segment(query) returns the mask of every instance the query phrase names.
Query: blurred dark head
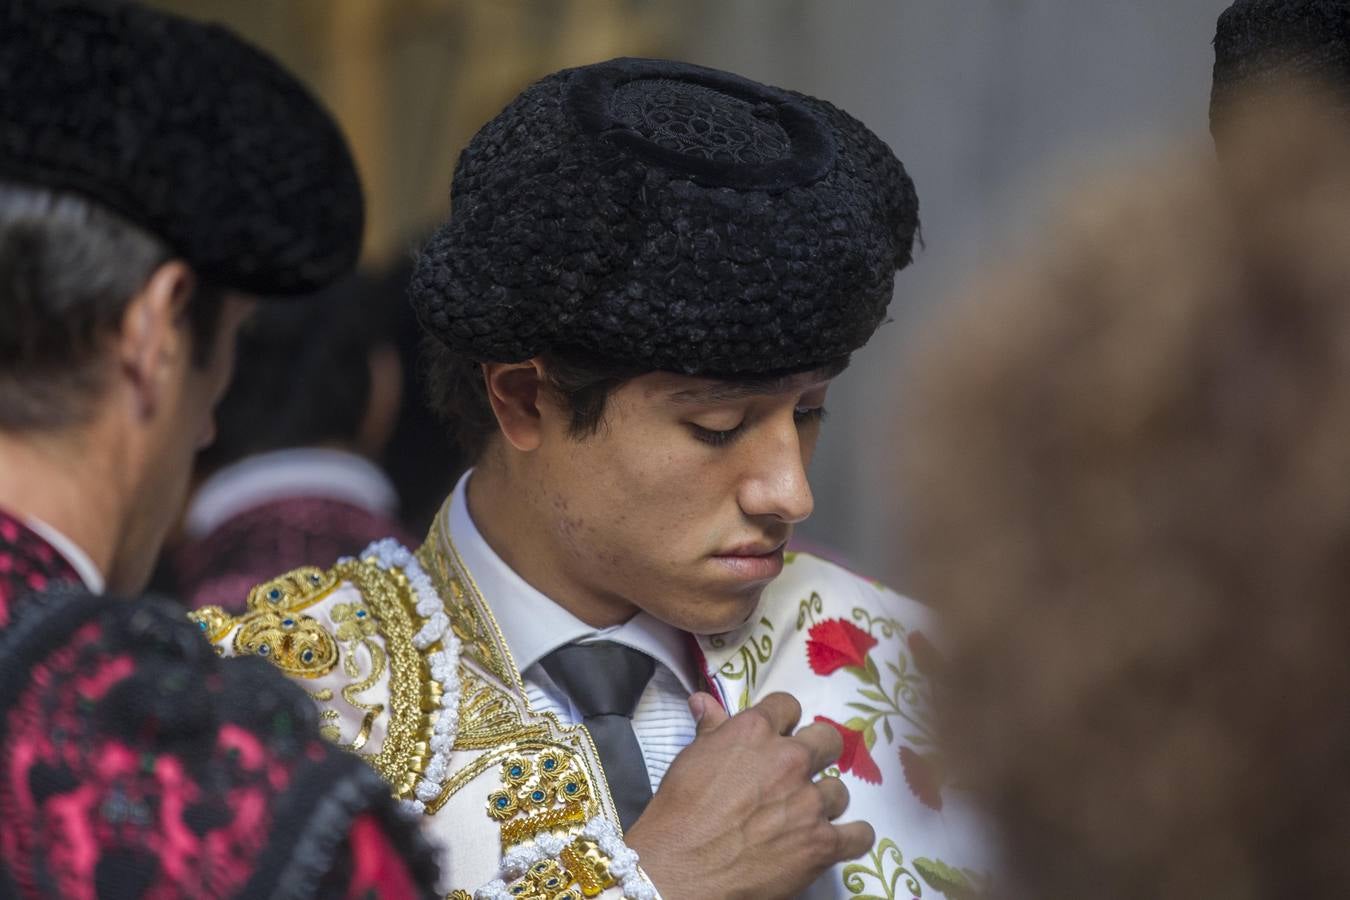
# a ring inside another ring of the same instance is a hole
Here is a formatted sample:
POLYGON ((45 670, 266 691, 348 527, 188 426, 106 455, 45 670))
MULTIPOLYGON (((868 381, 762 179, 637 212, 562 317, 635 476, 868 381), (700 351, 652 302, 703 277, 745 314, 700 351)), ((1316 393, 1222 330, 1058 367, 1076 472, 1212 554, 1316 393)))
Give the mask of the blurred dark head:
POLYGON ((1338 101, 1335 107, 1342 116, 1350 113, 1350 0, 1236 0, 1218 19, 1214 41, 1214 60, 1210 112, 1210 126, 1221 152, 1226 146, 1225 134, 1234 120, 1235 100, 1250 100, 1256 91, 1268 90, 1289 78, 1323 83, 1338 101))
POLYGON ((388 440, 401 399, 402 378, 398 353, 393 342, 395 308, 403 302, 401 296, 384 296, 375 280, 360 275, 350 277, 326 290, 306 297, 262 305, 240 332, 235 377, 217 412, 217 440, 199 456, 198 474, 203 476, 250 455, 293 447, 328 446, 378 457, 388 440))
POLYGON ((909 565, 917 592, 945 614, 952 666, 947 690, 950 770, 985 800, 1006 852, 1002 897, 1042 900, 1350 897, 1350 722, 1344 710, 1350 683, 1350 262, 1350 135, 1324 106, 1301 119, 1287 94, 1263 108, 1290 114, 1244 117, 1263 133, 1233 135, 1233 164, 1216 165, 1210 153, 1173 159, 1132 177, 1097 184, 1014 265, 995 271, 933 331, 903 428, 909 565))

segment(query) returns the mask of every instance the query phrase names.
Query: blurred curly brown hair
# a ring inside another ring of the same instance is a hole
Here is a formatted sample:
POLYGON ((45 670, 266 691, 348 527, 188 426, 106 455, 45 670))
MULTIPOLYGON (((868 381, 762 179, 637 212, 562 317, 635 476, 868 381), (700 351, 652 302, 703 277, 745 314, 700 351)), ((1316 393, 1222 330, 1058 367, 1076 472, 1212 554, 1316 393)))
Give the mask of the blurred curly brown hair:
POLYGON ((919 396, 906 423, 905 474, 915 586, 947 616, 954 660, 947 722, 960 772, 988 805, 1007 857, 1003 897, 1144 900, 1350 897, 1350 161, 1350 143, 1333 116, 1311 115, 1293 102, 1217 171, 1207 149, 1081 197, 1036 257, 995 275, 937 329, 919 370, 919 396))

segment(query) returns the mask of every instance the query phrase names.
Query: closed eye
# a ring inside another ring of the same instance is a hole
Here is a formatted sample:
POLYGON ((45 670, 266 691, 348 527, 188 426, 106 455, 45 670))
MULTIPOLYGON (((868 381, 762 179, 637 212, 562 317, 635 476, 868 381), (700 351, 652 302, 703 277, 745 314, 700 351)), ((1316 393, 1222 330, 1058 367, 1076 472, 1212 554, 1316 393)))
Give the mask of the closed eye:
MULTIPOLYGON (((730 429, 722 430, 711 429, 694 424, 690 424, 694 437, 699 441, 714 447, 721 447, 729 445, 742 433, 746 424, 743 422, 730 429)), ((815 407, 805 408, 799 407, 794 409, 794 421, 799 425, 823 422, 827 415, 827 411, 822 407, 815 407)))
POLYGON ((691 424, 692 433, 696 439, 711 446, 720 447, 730 444, 744 429, 744 421, 733 428, 725 430, 714 430, 691 424))
POLYGON ((827 416, 827 410, 823 407, 819 407, 803 408, 799 407, 794 410, 794 418, 798 424, 804 424, 810 422, 820 423, 824 421, 827 416))

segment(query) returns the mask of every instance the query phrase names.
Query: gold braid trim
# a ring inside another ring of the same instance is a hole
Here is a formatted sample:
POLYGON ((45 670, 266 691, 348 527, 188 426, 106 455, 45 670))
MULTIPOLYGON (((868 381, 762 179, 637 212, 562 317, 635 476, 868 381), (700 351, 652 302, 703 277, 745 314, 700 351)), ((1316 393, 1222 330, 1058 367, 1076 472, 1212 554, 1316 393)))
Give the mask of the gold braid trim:
MULTIPOLYGON (((428 713, 439 709, 440 685, 432 678, 422 655, 412 642, 420 623, 415 611, 416 599, 410 583, 400 570, 385 570, 372 560, 339 562, 333 571, 339 579, 349 581, 356 586, 377 622, 379 632, 384 638, 390 672, 389 689, 391 710, 386 735, 380 751, 365 757, 394 789, 396 795, 402 798, 411 797, 420 774, 427 764, 433 722, 428 713)), ((426 649, 426 653, 440 651, 438 643, 426 649)), ((344 688, 344 699, 352 699, 344 688)))
POLYGON ((441 523, 442 515, 437 514, 427 539, 416 555, 423 569, 429 575, 451 621, 451 627, 461 643, 462 654, 484 668, 501 683, 523 694, 524 686, 502 634, 486 604, 456 554, 452 561, 453 546, 441 523))

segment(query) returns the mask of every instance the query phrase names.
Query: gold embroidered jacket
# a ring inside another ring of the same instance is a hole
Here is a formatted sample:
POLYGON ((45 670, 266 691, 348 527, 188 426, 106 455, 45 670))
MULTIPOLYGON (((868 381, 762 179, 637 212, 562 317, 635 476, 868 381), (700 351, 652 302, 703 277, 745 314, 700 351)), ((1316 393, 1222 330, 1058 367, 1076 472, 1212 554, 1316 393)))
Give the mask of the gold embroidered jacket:
MULTIPOLYGON (((325 736, 373 764, 409 807, 429 818, 430 833, 443 847, 442 868, 450 898, 489 897, 568 899, 609 894, 640 898, 656 897, 619 837, 617 817, 597 754, 585 729, 530 710, 522 681, 489 605, 456 551, 442 514, 416 554, 388 540, 328 570, 300 569, 253 589, 246 614, 232 618, 209 606, 192 615, 223 655, 261 654, 304 685, 319 706, 325 736)), ((978 828, 945 778, 929 712, 930 678, 942 662, 924 632, 921 606, 813 556, 790 554, 783 574, 770 585, 750 623, 735 633, 697 639, 708 685, 733 713, 780 689, 801 699, 805 721, 826 721, 840 731, 846 748, 834 772, 845 780, 853 798, 847 818, 867 818, 876 827, 879 842, 868 857, 832 870, 806 893, 810 898, 977 898, 987 891, 978 828)))

